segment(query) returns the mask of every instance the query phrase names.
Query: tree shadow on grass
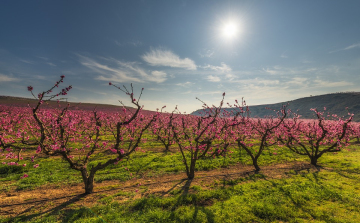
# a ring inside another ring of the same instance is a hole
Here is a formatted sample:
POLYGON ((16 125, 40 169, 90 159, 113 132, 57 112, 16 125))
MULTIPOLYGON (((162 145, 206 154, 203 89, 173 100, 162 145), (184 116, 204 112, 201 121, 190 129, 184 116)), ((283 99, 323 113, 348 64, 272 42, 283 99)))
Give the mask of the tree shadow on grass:
MULTIPOLYGON (((165 192, 162 193, 164 194, 160 195, 163 197, 171 192, 177 187, 183 183, 184 182, 189 180, 187 179, 182 179, 181 181, 175 184, 174 185, 174 186, 165 192)), ((184 186, 183 187, 184 189, 184 186)))
POLYGON ((140 171, 144 169, 152 163, 153 163, 153 161, 160 158, 165 156, 166 154, 163 153, 162 155, 158 157, 154 157, 152 160, 145 164, 140 166, 140 168, 136 171, 136 175, 137 175, 141 172, 140 171))
MULTIPOLYGON (((182 184, 186 181, 185 185, 181 189, 181 194, 178 198, 175 204, 171 208, 175 210, 182 205, 194 205, 195 209, 194 215, 194 219, 196 219, 198 215, 198 211, 202 211, 204 213, 208 216, 208 222, 212 219, 211 211, 205 208, 210 205, 211 207, 212 203, 206 200, 198 200, 192 201, 187 199, 187 196, 192 196, 192 194, 189 195, 189 191, 192 181, 193 180, 183 179, 181 180, 177 179, 175 180, 171 180, 159 182, 148 183, 142 184, 145 186, 174 182, 178 182, 164 193, 163 196, 171 192, 177 187, 182 184)), ((48 214, 53 214, 61 210, 65 207, 79 200, 86 196, 82 195, 76 195, 78 196, 71 195, 73 196, 66 196, 50 199, 44 199, 35 201, 31 201, 17 204, 1 205, 0 207, 9 207, 11 206, 15 208, 19 205, 24 205, 35 204, 45 202, 50 202, 56 200, 60 200, 68 197, 72 199, 51 209, 41 213, 32 215, 29 215, 26 217, 31 219, 40 215, 50 213, 48 214)), ((241 171, 234 173, 225 173, 211 175, 201 176, 195 177, 198 179, 206 179, 215 177, 222 179, 223 183, 223 187, 228 186, 232 186, 232 184, 228 182, 233 175, 244 177, 249 177, 251 178, 244 180, 247 181, 251 180, 256 181, 261 179, 266 180, 269 178, 264 176, 259 179, 258 177, 250 177, 257 175, 253 169, 252 171, 241 171)), ((134 188, 136 186, 119 186, 115 188, 108 189, 96 191, 93 194, 122 189, 130 188, 134 188)), ((27 209, 21 213, 16 216, 19 217, 34 208, 39 208, 34 205, 32 207, 27 209)), ((243 182, 235 179, 234 185, 243 182)), ((296 168, 299 173, 302 169, 296 168)), ((303 169, 310 171, 308 167, 303 169)), ((288 167, 288 169, 295 169, 292 167, 288 167)))
MULTIPOLYGON (((69 200, 58 205, 48 210, 34 214, 28 215, 24 215, 28 212, 36 207, 35 205, 30 207, 23 211, 18 214, 18 215, 8 221, 10 222, 14 221, 16 219, 27 221, 32 220, 30 219, 36 218, 42 216, 46 214, 50 215, 54 215, 56 214, 63 209, 72 204, 78 201, 87 196, 86 194, 79 194, 81 195, 74 196, 69 200)), ((62 199, 67 197, 62 197, 60 198, 48 199, 45 201, 52 201, 62 199)), ((35 201, 34 202, 30 202, 26 203, 29 204, 33 203, 35 204, 38 203, 42 202, 40 201, 35 201)))
POLYGON ((207 222, 215 222, 214 218, 215 216, 210 210, 205 207, 213 204, 211 203, 213 202, 209 202, 202 200, 197 200, 196 196, 189 193, 190 185, 191 187, 192 180, 186 180, 186 182, 182 188, 182 192, 179 196, 176 202, 171 208, 171 212, 170 219, 180 221, 183 219, 179 219, 175 214, 176 209, 181 206, 188 205, 193 205, 195 209, 190 222, 197 222, 197 218, 200 210, 202 212, 206 215, 207 222))

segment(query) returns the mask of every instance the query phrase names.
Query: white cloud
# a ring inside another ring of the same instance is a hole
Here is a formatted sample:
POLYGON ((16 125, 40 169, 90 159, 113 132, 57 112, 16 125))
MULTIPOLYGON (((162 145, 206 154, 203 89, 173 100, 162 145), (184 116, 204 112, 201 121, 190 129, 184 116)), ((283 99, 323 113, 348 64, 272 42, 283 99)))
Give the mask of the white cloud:
POLYGON ((283 52, 280 57, 283 58, 288 58, 288 55, 287 57, 286 52, 283 52))
POLYGON ((48 60, 50 59, 46 57, 42 57, 38 56, 38 58, 42 59, 47 61, 48 60))
POLYGON ((231 74, 226 74, 225 77, 229 80, 231 81, 235 79, 237 77, 235 75, 231 74))
POLYGON ((188 81, 188 82, 175 84, 178 86, 184 87, 187 88, 191 87, 194 83, 188 81))
POLYGON ((164 91, 164 89, 154 88, 146 88, 146 90, 155 91, 164 91))
POLYGON ((286 84, 289 84, 301 86, 305 84, 306 84, 307 80, 308 80, 307 78, 299 77, 295 77, 290 81, 286 82, 286 84))
POLYGON ((214 56, 215 52, 212 50, 208 49, 204 49, 203 51, 198 54, 203 58, 203 57, 207 57, 210 58, 214 56))
POLYGON ((216 76, 210 75, 206 78, 206 79, 211 82, 220 82, 220 78, 216 76))
POLYGON ((124 82, 143 82, 143 81, 137 78, 132 77, 128 76, 128 74, 122 70, 117 68, 111 68, 106 65, 101 64, 89 58, 84 56, 78 55, 80 58, 80 63, 98 73, 103 74, 95 79, 107 81, 124 82))
POLYGON ((275 67, 273 68, 265 68, 267 69, 263 68, 263 72, 264 70, 267 74, 268 73, 272 75, 277 75, 282 74, 285 72, 278 70, 280 69, 276 69, 275 67))
POLYGON ((227 73, 232 71, 232 69, 227 65, 223 62, 221 62, 221 66, 217 66, 209 65, 209 64, 205 66, 200 67, 202 68, 205 69, 210 69, 216 71, 220 71, 222 73, 227 73))
POLYGON ((167 74, 165 72, 161 71, 152 71, 151 74, 153 75, 149 76, 149 80, 155 82, 160 83, 164 82, 167 78, 166 79, 167 74))
POLYGON ((137 40, 126 42, 120 42, 115 40, 115 44, 121 47, 126 46, 132 46, 137 47, 143 45, 143 43, 142 42, 137 40))
MULTIPOLYGON (((32 78, 35 78, 41 80, 45 80, 48 78, 46 76, 40 75, 32 75, 32 78)), ((63 71, 62 73, 64 73, 63 71)))
POLYGON ((319 80, 314 80, 314 81, 316 84, 316 86, 323 87, 341 87, 353 85, 353 83, 348 82, 344 81, 334 82, 319 80))
POLYGON ((355 48, 360 47, 360 43, 356 43, 358 44, 353 44, 349 46, 344 48, 344 50, 347 50, 355 48))
POLYGON ((313 61, 305 59, 301 61, 303 62, 302 63, 306 64, 311 63, 313 63, 313 61))
POLYGON ((152 49, 148 52, 143 55, 142 54, 142 59, 148 63, 152 66, 165 66, 177 68, 182 68, 190 70, 196 70, 196 65, 194 61, 188 58, 181 59, 179 56, 168 50, 156 49, 152 49))
POLYGON ((6 75, 0 74, 0 82, 5 82, 18 81, 19 79, 11 77, 6 75))
POLYGON ((353 44, 342 49, 331 51, 329 53, 339 52, 340 51, 349 50, 355 48, 360 48, 360 43, 355 43, 357 44, 353 44))
POLYGON ((35 64, 31 61, 19 59, 21 60, 19 61, 30 64, 35 64))
POLYGON ((56 66, 56 65, 50 62, 46 63, 51 66, 56 66))
POLYGON ((153 82, 160 83, 164 82, 167 78, 166 79, 167 74, 162 71, 151 71, 150 74, 141 68, 137 66, 137 62, 125 62, 121 61, 111 58, 101 58, 111 65, 105 65, 101 63, 87 57, 77 54, 80 59, 80 63, 85 66, 102 75, 95 78, 99 80, 118 82, 139 82, 139 83, 147 81, 153 82))
POLYGON ((301 68, 296 67, 292 68, 278 66, 274 66, 271 68, 263 68, 262 70, 267 73, 273 75, 288 75, 292 74, 293 75, 297 74, 301 75, 306 74, 317 72, 319 70, 316 68, 307 68, 299 67, 301 68))
POLYGON ((245 86, 266 86, 279 85, 280 83, 280 81, 278 80, 273 80, 258 78, 253 78, 255 79, 238 80, 233 81, 231 82, 236 83, 243 84, 245 86))

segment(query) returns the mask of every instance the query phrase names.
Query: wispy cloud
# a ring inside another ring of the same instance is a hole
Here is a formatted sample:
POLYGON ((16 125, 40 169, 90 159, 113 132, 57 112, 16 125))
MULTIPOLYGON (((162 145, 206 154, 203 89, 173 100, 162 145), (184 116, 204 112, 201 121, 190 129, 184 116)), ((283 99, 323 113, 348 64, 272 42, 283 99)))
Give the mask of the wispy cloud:
POLYGON ((152 66, 164 66, 176 68, 182 68, 190 70, 196 70, 196 65, 194 61, 188 58, 181 59, 180 57, 169 50, 157 49, 151 49, 151 50, 143 55, 142 54, 142 59, 146 62, 152 66))
POLYGON ((20 79, 16 78, 9 76, 1 74, 0 75, 0 82, 8 82, 17 81, 20 79))
POLYGON ((306 64, 313 63, 313 61, 305 59, 301 61, 303 62, 302 63, 306 64))
POLYGON ((34 62, 27 60, 20 59, 20 61, 26 63, 30 64, 34 64, 34 62))
POLYGON ((48 62, 46 63, 51 66, 56 66, 54 63, 48 62))
POLYGON ((140 41, 136 40, 125 42, 120 42, 115 40, 115 44, 121 47, 128 46, 132 46, 137 47, 142 45, 144 44, 140 41))
POLYGON ((360 48, 360 43, 355 43, 357 44, 353 44, 344 48, 337 50, 331 51, 328 53, 332 53, 341 51, 348 50, 356 48, 360 48))
POLYGON ((221 80, 219 77, 211 75, 210 75, 206 77, 207 80, 211 82, 220 82, 221 80))
POLYGON ((167 75, 165 72, 161 71, 152 71, 151 74, 153 75, 149 75, 148 80, 152 81, 153 82, 161 83, 165 81, 167 78, 166 79, 167 75))
POLYGON ((43 60, 47 60, 46 61, 50 59, 46 57, 44 57, 39 56, 37 57, 43 60))
POLYGON ((146 88, 146 90, 155 91, 166 91, 164 89, 156 88, 146 88))
POLYGON ((300 77, 293 77, 295 78, 291 78, 293 79, 285 83, 288 85, 293 85, 302 86, 307 84, 307 82, 308 78, 300 77))
POLYGON ((184 83, 178 83, 175 85, 187 88, 191 87, 194 83, 188 81, 184 83))
POLYGON ((286 52, 283 52, 280 57, 283 58, 288 58, 288 54, 287 56, 286 52))
POLYGON ((223 62, 221 62, 221 66, 215 66, 207 64, 207 65, 200 67, 204 69, 208 69, 216 71, 220 71, 222 73, 227 73, 232 71, 232 69, 227 65, 223 62))
POLYGON ((165 81, 167 76, 166 72, 154 70, 150 72, 150 74, 138 66, 136 62, 125 62, 117 60, 112 58, 108 58, 102 57, 103 62, 102 63, 88 57, 77 54, 79 58, 82 65, 91 69, 97 73, 101 75, 95 78, 99 80, 118 82, 144 82, 148 81, 152 82, 161 83, 165 81))
POLYGON ((292 70, 281 68, 283 67, 278 66, 274 66, 271 68, 263 68, 263 71, 269 74, 273 75, 277 75, 289 73, 289 70, 292 74, 292 70))
POLYGON ((288 75, 293 74, 291 75, 298 74, 302 74, 313 73, 319 70, 317 68, 313 68, 295 67, 286 67, 278 66, 274 66, 270 68, 264 68, 261 70, 268 74, 275 75, 288 75))
POLYGON ((199 54, 200 56, 200 57, 204 58, 205 57, 210 58, 214 56, 215 52, 213 50, 207 49, 202 50, 199 54))
POLYGON ((257 77, 253 79, 237 80, 232 81, 233 83, 237 83, 241 84, 245 86, 272 86, 279 85, 281 81, 277 80, 264 79, 260 78, 257 77))
POLYGON ((322 87, 339 87, 350 86, 354 84, 349 82, 343 81, 333 82, 321 80, 314 80, 314 82, 315 82, 317 86, 322 87))
POLYGON ((356 43, 358 44, 353 44, 343 49, 346 50, 347 50, 360 47, 360 43, 356 43))

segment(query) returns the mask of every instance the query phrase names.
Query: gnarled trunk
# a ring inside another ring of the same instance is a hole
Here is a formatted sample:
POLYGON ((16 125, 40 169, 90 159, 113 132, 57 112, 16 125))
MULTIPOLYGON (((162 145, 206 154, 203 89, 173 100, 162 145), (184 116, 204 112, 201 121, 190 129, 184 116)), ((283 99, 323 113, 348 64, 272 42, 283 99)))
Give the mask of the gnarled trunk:
POLYGON ((165 146, 165 152, 169 152, 170 150, 170 146, 168 144, 164 144, 165 146))
POLYGON ((196 159, 191 159, 189 171, 187 173, 188 179, 190 179, 190 180, 194 178, 195 174, 196 159))
POLYGON ((94 184, 94 175, 96 175, 92 172, 91 171, 89 176, 86 169, 82 169, 84 170, 81 170, 81 172, 83 180, 85 187, 85 194, 91 194, 93 192, 94 184))
POLYGON ((311 156, 313 157, 310 157, 311 161, 311 164, 315 166, 317 166, 317 161, 319 157, 315 156, 311 156))
POLYGON ((252 159, 253 161, 253 165, 255 168, 256 172, 260 171, 260 168, 257 161, 257 158, 252 159))

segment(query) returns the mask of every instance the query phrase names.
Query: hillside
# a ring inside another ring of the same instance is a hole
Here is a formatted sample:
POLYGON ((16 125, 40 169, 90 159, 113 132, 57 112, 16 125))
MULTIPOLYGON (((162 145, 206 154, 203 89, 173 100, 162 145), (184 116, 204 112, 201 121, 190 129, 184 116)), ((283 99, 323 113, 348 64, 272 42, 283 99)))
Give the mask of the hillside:
MULTIPOLYGON (((70 109, 92 110, 96 109, 98 111, 104 110, 111 111, 117 111, 121 112, 121 108, 124 106, 118 105, 120 106, 114 105, 105 104, 85 103, 73 102, 69 102, 71 106, 70 109)), ((39 100, 28 98, 16 97, 8 96, 0 96, 0 105, 1 105, 23 107, 29 106, 27 105, 34 106, 38 101, 39 100)), ((48 105, 42 105, 45 107, 58 107, 58 104, 56 100, 48 102, 48 105)), ((59 103, 61 107, 62 107, 66 106, 68 102, 62 101, 59 102, 59 103)), ((143 110, 143 112, 148 113, 154 113, 153 111, 143 110)), ((130 110, 135 110, 135 108, 129 107, 125 107, 130 110)))
MULTIPOLYGON (((313 108, 317 108, 319 111, 323 111, 324 107, 326 107, 326 111, 332 114, 336 114, 340 116, 346 116, 348 113, 345 108, 347 107, 350 112, 355 114, 354 121, 360 121, 360 92, 351 92, 347 93, 337 93, 307 97, 289 101, 273 104, 267 104, 261 105, 249 106, 251 113, 251 117, 262 117, 276 114, 272 110, 279 110, 283 104, 289 103, 288 108, 296 112, 304 118, 314 118, 314 112, 309 109, 313 108), (267 107, 271 109, 271 110, 265 108, 267 107)), ((198 115, 203 110, 201 109, 193 112, 192 115, 198 115)), ((224 108, 230 112, 231 108, 224 108)))

